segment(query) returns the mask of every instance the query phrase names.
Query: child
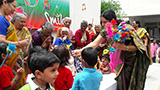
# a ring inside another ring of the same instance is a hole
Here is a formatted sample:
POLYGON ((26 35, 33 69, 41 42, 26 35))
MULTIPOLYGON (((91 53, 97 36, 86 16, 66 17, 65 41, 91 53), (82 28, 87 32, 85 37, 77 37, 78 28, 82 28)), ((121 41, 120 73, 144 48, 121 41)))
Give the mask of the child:
POLYGON ((110 60, 110 58, 109 54, 105 54, 103 55, 102 56, 102 65, 101 63, 100 69, 103 75, 104 74, 109 74, 111 71, 109 64, 110 60))
POLYGON ((10 90, 15 88, 15 85, 19 80, 24 72, 25 71, 21 68, 17 70, 17 75, 16 73, 15 78, 10 67, 5 63, 4 64, 2 63, 5 59, 8 60, 10 59, 10 56, 8 52, 7 54, 7 44, 5 43, 0 42, 0 57, 1 55, 0 60, 0 67, 1 65, 0 70, 0 90, 10 90), (6 56, 9 55, 8 57, 6 56))
POLYGON ((59 74, 57 70, 58 70, 59 65, 60 61, 57 57, 57 56, 52 53, 48 51, 44 51, 46 52, 36 52, 32 53, 28 59, 29 59, 29 63, 28 66, 29 64, 29 69, 31 70, 35 77, 34 77, 26 84, 21 88, 18 90, 54 90, 54 88, 49 84, 54 81, 58 75, 59 74))
POLYGON ((63 27, 61 30, 61 36, 57 38, 54 44, 56 46, 57 45, 61 46, 59 45, 64 45, 65 44, 69 49, 74 50, 74 48, 71 42, 68 38, 69 33, 69 29, 67 27, 63 27))
POLYGON ((97 62, 97 51, 96 49, 92 47, 87 47, 89 48, 85 48, 82 52, 81 54, 82 58, 82 63, 85 67, 82 72, 81 72, 77 74, 76 75, 73 83, 72 90, 99 90, 101 79, 102 81, 102 73, 95 70, 97 69, 95 68, 94 67, 97 62))
MULTIPOLYGON (((25 58, 27 62, 29 69, 30 67, 30 58, 32 53, 39 52, 46 52, 46 49, 44 47, 40 46, 36 46, 32 47, 29 51, 29 55, 25 58), (28 60, 27 61, 27 59, 28 59, 28 60)), ((34 73, 31 73, 31 69, 30 72, 31 74, 28 74, 26 78, 26 83, 27 83, 31 80, 33 80, 30 78, 36 77, 32 74, 34 73)))
POLYGON ((54 83, 55 90, 67 90, 71 88, 73 83, 73 76, 71 71, 67 68, 65 66, 69 64, 69 60, 70 56, 69 51, 66 46, 62 45, 64 46, 59 46, 54 48, 52 52, 56 55, 58 55, 56 56, 60 59, 61 63, 60 61, 60 67, 58 69, 59 74, 55 82, 54 83))

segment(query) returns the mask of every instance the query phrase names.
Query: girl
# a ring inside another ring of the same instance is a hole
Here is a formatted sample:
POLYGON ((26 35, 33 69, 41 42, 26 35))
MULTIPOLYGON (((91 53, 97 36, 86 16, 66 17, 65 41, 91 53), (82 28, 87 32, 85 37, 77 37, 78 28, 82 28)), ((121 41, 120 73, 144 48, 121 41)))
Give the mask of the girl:
POLYGON ((100 67, 100 69, 103 75, 104 74, 109 74, 111 71, 109 64, 110 62, 110 58, 109 54, 104 54, 102 57, 102 63, 100 67))
POLYGON ((57 56, 60 60, 60 65, 58 69, 59 74, 54 83, 55 90, 68 90, 72 87, 73 81, 73 76, 71 71, 67 68, 65 66, 69 64, 69 60, 70 56, 69 51, 64 45, 62 46, 58 46, 54 48, 52 52, 56 55, 57 55, 57 56))
POLYGON ((10 90, 15 88, 15 85, 19 80, 24 72, 25 71, 21 68, 17 70, 17 75, 16 73, 15 78, 10 67, 5 63, 4 64, 2 63, 6 58, 6 60, 10 59, 10 56, 7 55, 7 44, 5 43, 0 42, 0 66, 1 64, 0 71, 0 78, 1 76, 0 83, 0 90, 10 90))

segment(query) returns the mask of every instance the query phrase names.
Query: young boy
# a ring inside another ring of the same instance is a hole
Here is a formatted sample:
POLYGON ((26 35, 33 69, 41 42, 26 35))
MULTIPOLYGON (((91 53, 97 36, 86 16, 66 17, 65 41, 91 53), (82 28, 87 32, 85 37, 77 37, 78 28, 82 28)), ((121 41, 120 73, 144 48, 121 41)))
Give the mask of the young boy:
POLYGON ((85 48, 82 52, 81 54, 82 58, 82 63, 85 67, 82 72, 81 72, 77 74, 76 75, 73 83, 72 90, 99 90, 100 83, 102 79, 102 73, 95 70, 97 69, 95 68, 94 67, 97 62, 97 51, 96 49, 92 47, 87 47, 89 48, 85 48))
POLYGON ((48 51, 45 52, 38 52, 32 53, 29 59, 28 58, 29 65, 29 69, 31 70, 35 77, 31 78, 31 80, 21 88, 19 89, 22 90, 54 90, 54 88, 49 84, 55 80, 59 73, 58 74, 58 69, 60 61, 57 57, 57 56, 52 53, 48 51))

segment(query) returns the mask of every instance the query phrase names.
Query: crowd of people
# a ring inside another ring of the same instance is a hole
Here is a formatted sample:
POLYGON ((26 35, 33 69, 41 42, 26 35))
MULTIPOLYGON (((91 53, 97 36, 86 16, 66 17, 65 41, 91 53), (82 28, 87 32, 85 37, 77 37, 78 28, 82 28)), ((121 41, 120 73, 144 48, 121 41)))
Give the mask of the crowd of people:
POLYGON ((15 13, 10 21, 5 16, 13 14, 16 8, 16 0, 1 0, 0 3, 0 62, 0 90, 55 90, 70 90, 68 89, 77 90, 99 90, 100 84, 102 80, 104 74, 116 73, 117 89, 120 90, 143 90, 144 88, 146 76, 147 71, 150 64, 155 63, 157 51, 159 52, 158 56, 160 59, 160 49, 158 50, 158 45, 156 44, 156 40, 150 40, 150 37, 145 28, 141 28, 140 21, 134 21, 132 25, 121 21, 117 19, 115 12, 111 10, 107 10, 102 13, 101 17, 101 21, 102 27, 99 23, 94 25, 84 20, 80 23, 80 28, 74 34, 70 27, 72 21, 70 17, 65 17, 63 20, 64 27, 58 28, 57 33, 55 39, 52 35, 54 28, 53 24, 50 22, 46 22, 42 24, 40 28, 31 34, 25 26, 26 21, 27 17, 26 14, 20 13, 15 13), (106 29, 109 29, 105 24, 112 23, 112 29, 116 31, 119 26, 132 29, 134 34, 129 36, 129 39, 122 43, 116 41, 112 39, 106 29), (112 52, 107 48, 111 45, 117 50, 112 52), (118 22, 113 24, 112 21, 118 22))

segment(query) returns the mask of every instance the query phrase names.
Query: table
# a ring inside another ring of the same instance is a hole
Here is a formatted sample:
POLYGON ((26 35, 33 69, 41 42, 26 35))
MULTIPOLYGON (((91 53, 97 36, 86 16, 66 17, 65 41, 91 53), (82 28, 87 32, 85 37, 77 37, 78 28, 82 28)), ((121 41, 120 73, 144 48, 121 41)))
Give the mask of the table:
POLYGON ((98 90, 117 90, 117 83, 115 79, 116 75, 115 73, 111 73, 109 74, 105 74, 104 73, 103 78, 100 85, 100 89, 98 90))

